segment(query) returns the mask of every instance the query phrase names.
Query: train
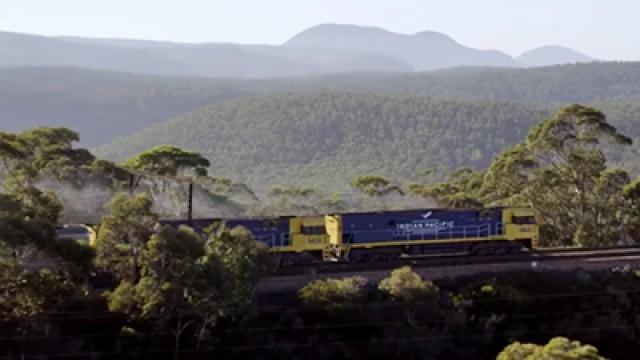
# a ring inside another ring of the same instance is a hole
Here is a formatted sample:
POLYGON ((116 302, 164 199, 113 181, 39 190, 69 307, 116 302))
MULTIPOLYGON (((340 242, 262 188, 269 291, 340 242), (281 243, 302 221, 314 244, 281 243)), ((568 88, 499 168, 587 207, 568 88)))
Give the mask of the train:
POLYGON ((539 246, 540 223, 533 208, 495 207, 479 209, 449 209, 445 208, 341 213, 313 216, 293 216, 229 219, 166 220, 160 223, 173 226, 190 225, 197 233, 214 223, 224 223, 227 228, 242 227, 251 232, 256 240, 264 244, 282 265, 302 264, 312 262, 369 262, 386 261, 403 257, 448 253, 463 253, 475 255, 501 254, 533 250, 539 246))
MULTIPOLYGON (((212 224, 223 224, 228 228, 242 227, 251 232, 255 240, 266 246, 281 266, 295 265, 319 262, 349 262, 354 263, 386 261, 404 257, 449 253, 462 253, 476 255, 501 254, 533 250, 539 246, 540 222, 533 209, 512 207, 494 207, 479 209, 450 209, 444 208, 338 213, 314 216, 297 216, 161 220, 159 224, 174 226, 188 225, 201 234, 212 224)), ((60 238, 83 239, 95 246, 96 232, 91 226, 71 225, 59 228, 60 238)))

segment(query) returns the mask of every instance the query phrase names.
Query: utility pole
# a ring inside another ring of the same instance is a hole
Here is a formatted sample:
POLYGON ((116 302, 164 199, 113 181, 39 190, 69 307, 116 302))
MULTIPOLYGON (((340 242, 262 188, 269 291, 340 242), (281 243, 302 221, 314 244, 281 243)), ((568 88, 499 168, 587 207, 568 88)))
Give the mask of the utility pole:
POLYGON ((193 224, 193 182, 189 182, 188 191, 188 222, 189 226, 192 226, 193 224))

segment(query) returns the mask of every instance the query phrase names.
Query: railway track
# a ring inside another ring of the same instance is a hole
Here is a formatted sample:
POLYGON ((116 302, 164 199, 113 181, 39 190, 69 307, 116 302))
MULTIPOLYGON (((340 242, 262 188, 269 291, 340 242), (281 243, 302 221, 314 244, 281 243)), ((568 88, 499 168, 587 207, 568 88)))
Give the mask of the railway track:
POLYGON ((389 270, 402 266, 410 265, 414 268, 423 268, 449 266, 482 265, 525 262, 533 262, 540 263, 573 259, 632 257, 636 256, 640 257, 640 247, 617 247, 613 248, 590 249, 576 248, 548 248, 535 251, 504 255, 478 256, 471 256, 467 254, 458 254, 436 255, 396 259, 391 261, 372 263, 327 263, 304 266, 298 266, 281 269, 276 273, 274 277, 304 275, 340 273, 348 273, 389 270))
POLYGON ((354 276, 361 276, 372 282, 377 282, 388 276, 390 271, 400 266, 409 265, 425 279, 434 280, 481 273, 491 274, 514 271, 546 271, 557 272, 579 270, 603 270, 628 266, 640 266, 640 247, 592 249, 546 249, 541 251, 503 256, 437 256, 414 259, 405 259, 377 264, 323 264, 310 267, 290 268, 262 281, 256 290, 256 294, 261 302, 286 301, 287 296, 295 298, 295 293, 306 284, 316 280, 354 276))

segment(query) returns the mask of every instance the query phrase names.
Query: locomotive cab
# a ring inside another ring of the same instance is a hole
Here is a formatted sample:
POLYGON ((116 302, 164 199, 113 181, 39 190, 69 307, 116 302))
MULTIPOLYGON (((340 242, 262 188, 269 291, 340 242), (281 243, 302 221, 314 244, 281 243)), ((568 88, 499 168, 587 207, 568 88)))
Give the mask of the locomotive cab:
POLYGON ((534 210, 529 208, 505 208, 503 211, 504 237, 506 240, 519 242, 531 249, 539 246, 539 230, 537 216, 534 210))
POLYGON ((338 216, 326 215, 328 216, 320 216, 298 217, 290 219, 290 228, 291 246, 292 250, 298 253, 307 252, 312 252, 324 261, 335 261, 339 259, 341 246, 341 222, 338 216))

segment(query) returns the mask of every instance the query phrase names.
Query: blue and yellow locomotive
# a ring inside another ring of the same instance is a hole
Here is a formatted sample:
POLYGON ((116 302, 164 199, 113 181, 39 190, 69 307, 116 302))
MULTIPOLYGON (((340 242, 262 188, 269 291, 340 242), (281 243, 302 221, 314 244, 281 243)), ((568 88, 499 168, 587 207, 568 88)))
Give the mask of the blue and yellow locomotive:
POLYGON ((539 226, 534 210, 526 208, 497 207, 485 209, 428 209, 330 214, 319 216, 246 218, 240 219, 204 219, 163 221, 164 225, 191 225, 197 232, 216 222, 223 222, 229 228, 241 226, 250 231, 256 240, 266 245, 273 254, 284 264, 294 264, 325 261, 356 262, 382 261, 407 256, 415 256, 439 253, 500 254, 537 248, 539 240, 539 226))

